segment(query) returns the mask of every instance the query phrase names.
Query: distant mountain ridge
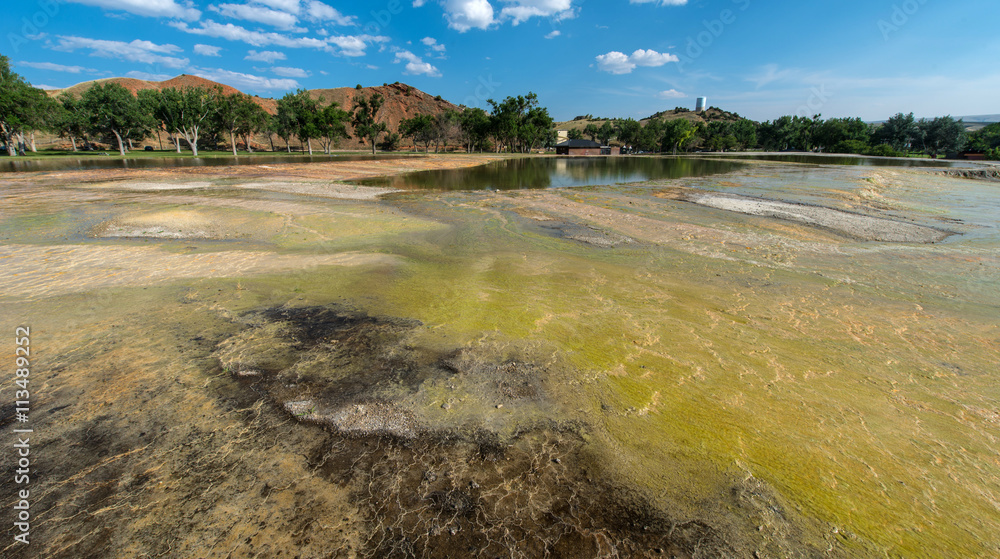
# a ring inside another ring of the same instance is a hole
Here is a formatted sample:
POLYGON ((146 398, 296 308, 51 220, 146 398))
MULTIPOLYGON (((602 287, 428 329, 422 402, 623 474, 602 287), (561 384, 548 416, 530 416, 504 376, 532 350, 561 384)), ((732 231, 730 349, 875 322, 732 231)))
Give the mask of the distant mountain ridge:
POLYGON ((1000 122, 1000 114, 994 114, 990 115, 966 116, 961 117, 957 117, 967 123, 983 123, 987 124, 996 123, 1000 122))

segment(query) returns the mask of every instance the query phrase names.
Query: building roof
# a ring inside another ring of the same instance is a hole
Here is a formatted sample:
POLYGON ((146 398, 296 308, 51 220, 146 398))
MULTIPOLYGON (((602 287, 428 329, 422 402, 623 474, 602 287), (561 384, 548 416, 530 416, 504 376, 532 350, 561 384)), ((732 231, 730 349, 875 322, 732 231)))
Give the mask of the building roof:
POLYGON ((600 143, 594 141, 582 139, 572 139, 556 144, 556 147, 579 148, 598 148, 602 147, 600 143))

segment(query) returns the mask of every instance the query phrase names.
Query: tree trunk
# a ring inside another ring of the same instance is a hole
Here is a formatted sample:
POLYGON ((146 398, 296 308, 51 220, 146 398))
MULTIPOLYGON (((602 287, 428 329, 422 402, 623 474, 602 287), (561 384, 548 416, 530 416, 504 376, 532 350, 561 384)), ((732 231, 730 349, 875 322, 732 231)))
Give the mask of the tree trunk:
POLYGON ((29 144, 30 150, 34 153, 38 152, 35 143, 35 133, 36 132, 32 131, 29 136, 30 139, 29 144))
POLYGON ((75 137, 71 136, 70 137, 70 138, 72 146, 74 152, 78 151, 77 148, 76 142, 75 141, 75 137))
POLYGON ((237 157, 237 150, 235 137, 232 131, 230 131, 231 142, 233 155, 237 157))
POLYGON ((274 140, 273 142, 273 137, 270 133, 268 134, 268 138, 271 148, 271 152, 273 152, 275 151, 274 140))
POLYGON ((163 150, 161 134, 160 133, 160 129, 161 128, 157 127, 157 134, 158 144, 161 151, 163 150))
POLYGON ((198 145, 197 147, 198 135, 196 128, 190 132, 185 131, 185 139, 189 144, 192 151, 193 157, 198 157, 198 145))
POLYGON ((119 150, 121 156, 125 156, 125 145, 122 137, 118 131, 112 130, 118 142, 119 150))
POLYGON ((308 139, 307 137, 306 143, 308 147, 308 152, 312 157, 313 153, 313 152, 311 144, 311 139, 308 139))
POLYGON ((181 152, 180 139, 175 134, 173 137, 173 141, 175 145, 176 151, 179 155, 181 152))
POLYGON ((371 139, 372 147, 372 154, 375 155, 376 153, 376 142, 375 138, 373 138, 371 139))
POLYGON ((134 150, 134 148, 133 143, 131 138, 128 139, 129 150, 134 150))
POLYGON ((5 130, 5 141, 7 149, 8 156, 13 157, 17 156, 16 147, 14 143, 14 134, 7 134, 5 130))

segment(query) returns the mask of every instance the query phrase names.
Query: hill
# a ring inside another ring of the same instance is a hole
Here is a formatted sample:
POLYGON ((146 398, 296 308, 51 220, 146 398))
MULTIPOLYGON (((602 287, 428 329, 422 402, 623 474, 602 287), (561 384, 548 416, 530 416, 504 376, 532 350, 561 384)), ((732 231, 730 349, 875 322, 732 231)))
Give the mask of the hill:
MULTIPOLYGON (((744 119, 740 115, 719 109, 711 107, 700 113, 688 109, 680 108, 658 112, 639 121, 644 126, 652 120, 668 121, 679 119, 684 119, 696 123, 706 123, 714 121, 736 121, 744 119)), ((594 118, 589 114, 570 121, 554 123, 553 128, 559 130, 582 130, 589 124, 593 123, 599 127, 605 122, 614 119, 600 118, 594 118)))
MULTIPOLYGON (((80 96, 86 91, 97 84, 116 83, 121 85, 134 94, 141 90, 155 89, 160 90, 171 88, 201 87, 205 88, 220 87, 225 95, 229 95, 240 92, 236 88, 193 75, 183 74, 167 80, 158 82, 129 78, 108 78, 83 82, 64 89, 47 90, 46 93, 51 97, 57 97, 63 93, 68 93, 76 97, 80 96)), ((266 110, 266 98, 254 97, 266 110)))
MULTIPOLYGON (((336 101, 345 111, 353 108, 355 99, 359 96, 371 97, 375 92, 386 98, 379 115, 392 131, 397 130, 401 120, 411 118, 419 113, 436 115, 450 109, 455 111, 458 107, 438 96, 434 97, 409 85, 397 82, 374 87, 347 87, 307 90, 310 96, 325 105, 336 101)), ((64 89, 48 90, 47 95, 57 97, 65 92, 78 97, 96 84, 113 83, 120 84, 134 94, 140 90, 194 87, 212 88, 220 87, 225 95, 240 93, 237 88, 196 76, 184 74, 164 81, 150 81, 131 78, 109 78, 84 82, 64 89)), ((277 114, 277 99, 252 96, 253 100, 270 114, 277 114)), ((340 149, 353 149, 363 147, 360 141, 354 139, 339 142, 340 149)), ((268 144, 265 135, 253 140, 262 147, 268 144)))
POLYGON ((388 124, 389 129, 393 131, 397 130, 401 120, 411 118, 419 114, 428 114, 435 115, 450 110, 458 110, 457 106, 443 99, 439 96, 435 97, 406 84, 398 82, 377 87, 320 89, 309 90, 310 97, 323 100, 321 104, 325 105, 335 101, 341 108, 348 110, 354 106, 355 99, 360 95, 369 98, 376 93, 381 94, 385 100, 380 113, 382 120, 388 124))

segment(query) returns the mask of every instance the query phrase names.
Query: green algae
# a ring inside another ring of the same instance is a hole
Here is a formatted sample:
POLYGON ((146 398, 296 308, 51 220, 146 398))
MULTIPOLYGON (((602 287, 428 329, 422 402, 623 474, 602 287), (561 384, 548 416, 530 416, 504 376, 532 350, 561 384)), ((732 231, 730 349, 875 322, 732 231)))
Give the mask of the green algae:
MULTIPOLYGON (((676 515, 763 534, 780 533, 790 522, 819 550, 834 541, 851 556, 981 556, 996 553, 998 464, 995 457, 1000 396, 995 379, 998 287, 996 222, 975 213, 969 200, 944 193, 947 186, 967 186, 969 199, 989 201, 982 187, 953 179, 904 178, 893 194, 914 220, 932 224, 947 216, 964 235, 930 247, 861 243, 797 228, 780 229, 765 220, 653 200, 652 192, 663 187, 628 188, 636 209, 613 189, 563 193, 571 201, 633 215, 711 226, 747 238, 747 245, 717 248, 713 241, 647 243, 621 248, 600 248, 534 230, 508 211, 519 204, 517 195, 407 195, 376 203, 317 202, 322 213, 289 216, 282 232, 269 238, 278 251, 292 253, 360 251, 395 255, 394 262, 350 268, 322 267, 272 275, 201 280, 140 295, 137 290, 115 291, 114 300, 132 308, 182 302, 198 310, 182 321, 186 328, 232 334, 234 326, 207 325, 267 306, 347 304, 373 314, 420 321, 404 342, 429 353, 484 346, 499 360, 514 352, 527 362, 558 362, 546 386, 552 405, 533 407, 502 426, 507 435, 542 419, 588 422, 589 451, 605 476, 628 481, 676 515), (737 522, 727 495, 757 479, 773 491, 760 491, 764 511, 737 522), (753 245, 764 224, 769 246, 753 245)), ((407 401, 429 423, 450 427, 505 414, 478 384, 430 379, 407 401)), ((698 188, 784 194, 788 200, 827 200, 831 191, 858 192, 862 171, 813 172, 807 179, 759 169, 736 188, 718 179, 690 179, 698 188)))

